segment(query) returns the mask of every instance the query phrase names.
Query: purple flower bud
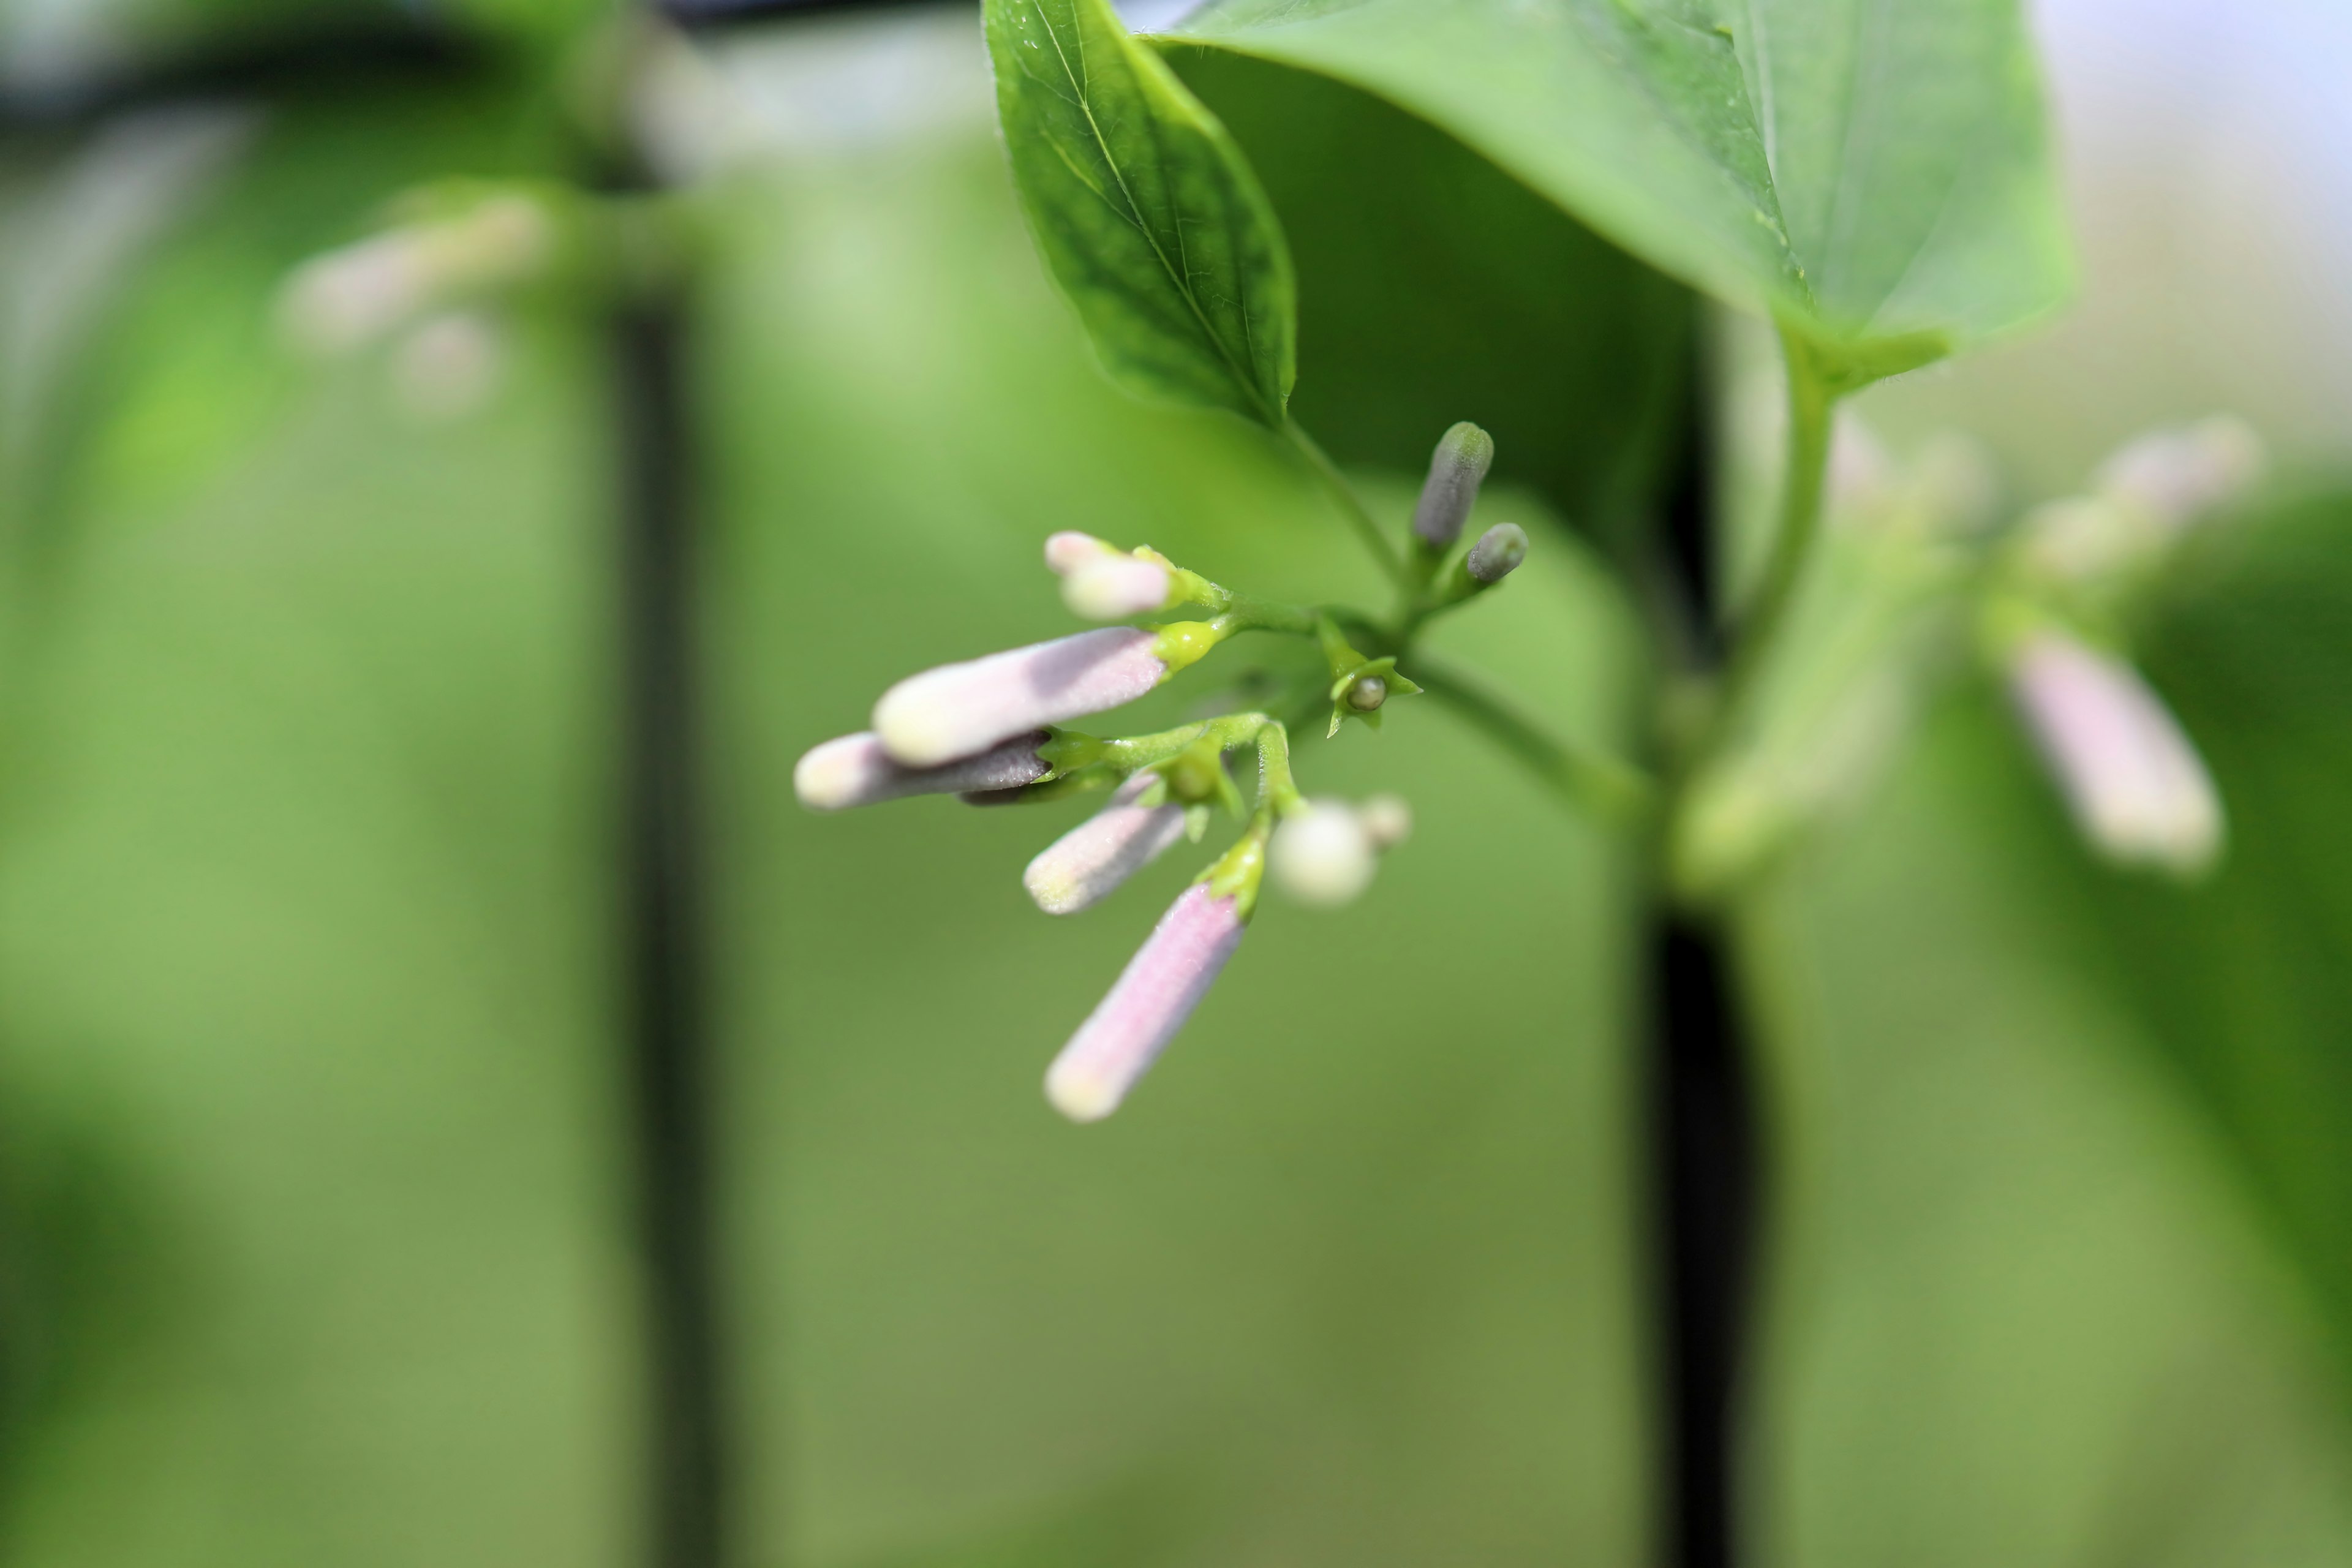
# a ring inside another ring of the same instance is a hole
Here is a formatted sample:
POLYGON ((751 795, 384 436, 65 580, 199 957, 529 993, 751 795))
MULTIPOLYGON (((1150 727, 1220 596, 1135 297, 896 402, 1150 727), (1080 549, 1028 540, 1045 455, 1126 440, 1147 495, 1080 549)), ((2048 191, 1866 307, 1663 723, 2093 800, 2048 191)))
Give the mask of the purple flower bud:
POLYGON ((880 803, 911 795, 1013 789, 1039 779, 1051 770, 1036 751, 1048 738, 1043 731, 1018 736, 980 754, 934 768, 909 769, 890 759, 874 732, 859 732, 824 742, 804 754, 794 768, 794 790, 803 806, 826 811, 880 803))
POLYGON ((1024 885, 1041 910, 1053 914, 1073 913, 1093 905, 1159 857, 1183 833, 1186 812, 1181 802, 1145 807, 1133 803, 1160 778, 1156 773, 1145 770, 1126 781, 1103 809, 1033 858, 1024 875, 1024 885))
POLYGON ((2186 427, 2159 431, 2137 440, 2112 456, 2098 471, 2098 488, 2105 498, 2138 508, 2170 531, 2178 533, 2202 515, 2228 504, 2259 480, 2266 461, 2262 439, 2241 420, 2218 416, 2186 427))
POLYGON ((1236 948, 1244 928, 1235 899, 1215 897, 1203 883, 1189 887, 1161 919, 1112 988, 1054 1061, 1045 1079, 1048 1102, 1074 1121, 1095 1121, 1110 1114, 1185 1023, 1236 948))
POLYGON ((1412 525, 1415 534, 1440 552, 1453 545, 1468 516, 1494 457, 1494 442, 1485 430, 1466 421, 1450 427, 1433 451, 1428 476, 1416 507, 1412 525))
POLYGON ((1102 628, 928 670, 898 682, 884 694, 873 711, 873 726, 892 760, 910 767, 929 767, 973 754, 1022 732, 1123 704, 1150 691, 1169 671, 1156 648, 1160 635, 1145 628, 1102 628))
POLYGON ((2185 875, 2205 869, 2220 848, 2223 817, 2212 783, 2192 744, 2158 698, 2131 667, 2060 634, 2042 631, 2021 644, 2009 669, 2011 690, 2084 836, 2100 852, 2119 862, 2150 865, 2185 875))
POLYGON ((1496 525, 1484 532, 1465 555, 1465 568, 1471 580, 1482 585, 1493 585, 1512 573, 1524 562, 1528 545, 1528 536, 1519 525, 1507 522, 1496 525))

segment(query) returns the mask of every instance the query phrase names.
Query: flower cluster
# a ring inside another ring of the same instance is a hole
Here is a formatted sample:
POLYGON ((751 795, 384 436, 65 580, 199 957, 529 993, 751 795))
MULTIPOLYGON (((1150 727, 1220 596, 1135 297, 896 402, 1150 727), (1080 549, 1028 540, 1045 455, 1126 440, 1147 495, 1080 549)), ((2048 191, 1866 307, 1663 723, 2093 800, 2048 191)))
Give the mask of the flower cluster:
POLYGON ((1490 529, 1445 571, 1493 449, 1485 433, 1465 424, 1441 442, 1414 524, 1412 572, 1419 587, 1391 626, 1349 611, 1257 601, 1222 586, 1146 547, 1124 550, 1081 532, 1055 533, 1044 552, 1069 609, 1092 620, 1125 620, 1198 605, 1206 618, 1103 627, 919 672, 889 688, 874 706, 870 730, 822 742, 799 760, 793 784, 803 805, 826 812, 923 794, 956 794, 971 805, 1019 804, 1102 791, 1106 804, 1030 861, 1023 883, 1041 910, 1065 916, 1094 906, 1183 838, 1198 842, 1220 807, 1243 820, 1241 836, 1187 887, 1046 1071, 1047 1100, 1072 1121, 1096 1121, 1115 1110, 1198 1005, 1241 942, 1267 872, 1301 903, 1328 907, 1348 902, 1370 885, 1380 856, 1407 837, 1411 814, 1393 795, 1356 803, 1302 795, 1291 774, 1290 730, 1301 719, 1328 716, 1328 735, 1351 719, 1377 729, 1389 698, 1422 689, 1396 668, 1420 622, 1501 582, 1525 557, 1526 534, 1513 524, 1490 529), (1321 675, 1273 708, 1229 712, 1151 734, 1106 738, 1061 727, 1141 697, 1244 630, 1311 638, 1324 657, 1321 675), (1246 804, 1228 765, 1232 753, 1255 752, 1255 800, 1246 804))

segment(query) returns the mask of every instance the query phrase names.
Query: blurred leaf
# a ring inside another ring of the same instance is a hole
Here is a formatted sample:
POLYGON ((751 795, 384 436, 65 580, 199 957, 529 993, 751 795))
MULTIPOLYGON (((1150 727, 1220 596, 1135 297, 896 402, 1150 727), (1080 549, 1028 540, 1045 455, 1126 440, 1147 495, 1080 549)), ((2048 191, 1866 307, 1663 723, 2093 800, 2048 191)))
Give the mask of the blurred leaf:
POLYGON ((1439 434, 1458 419, 1475 420, 1497 440, 1496 478, 1533 486, 1578 525, 1608 536, 1649 508, 1672 449, 1670 423, 1683 405, 1694 301, 1682 287, 1621 251, 1431 124, 1345 84, 1217 49, 1171 49, 1170 61, 1233 132, 1262 178, 1290 241, 1298 276, 1302 374, 1291 411, 1339 459, 1419 475, 1439 434))
POLYGON ((2069 269, 2030 48, 2015 0, 1948 0, 1900 5, 1856 0, 1221 0, 1183 21, 1175 36, 1339 76, 1431 119, 1641 258, 1730 303, 1784 317, 1851 359, 1915 364, 1941 347, 2001 331, 2056 303, 2069 269))
POLYGON ((2210 883, 2189 889, 2105 869, 2088 857, 1998 694, 1980 689, 1945 709, 1886 797, 1748 910, 1748 968, 1772 1004, 1782 1258, 1750 1447, 1759 1538, 1775 1556, 1824 1565, 2350 1563, 2352 1278, 2352 1068, 2343 1055, 2352 906, 2342 782, 2351 771, 2352 504, 2336 499, 2243 521, 2191 570, 2147 642, 2147 666, 2206 752, 2232 816, 2231 858, 2210 883))
POLYGON ((1249 167, 1227 134, 1153 51, 1132 38, 1106 0, 988 0, 984 10, 1001 121, 1024 209, 1051 273, 1079 310, 1106 369, 1139 395, 1226 409, 1279 429, 1295 371, 1296 311, 1291 266, 1280 228, 1249 167))

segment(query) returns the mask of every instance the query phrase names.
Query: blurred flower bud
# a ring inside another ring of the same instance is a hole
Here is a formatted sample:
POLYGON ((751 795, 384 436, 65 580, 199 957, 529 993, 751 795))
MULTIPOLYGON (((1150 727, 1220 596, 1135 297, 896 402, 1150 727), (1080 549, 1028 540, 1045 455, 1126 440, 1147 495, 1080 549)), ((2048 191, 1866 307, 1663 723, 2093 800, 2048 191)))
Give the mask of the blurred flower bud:
POLYGON ((939 767, 908 768, 890 759, 876 733, 861 732, 836 738, 811 749, 795 765, 793 779, 796 795, 804 806, 824 812, 875 804, 913 795, 1009 790, 1040 780, 1050 768, 1037 752, 1049 737, 1042 731, 1014 738, 979 754, 939 767))
POLYGON ((2100 496, 2115 503, 2136 507, 2177 533, 2201 516, 2231 501, 2258 481, 2265 466, 2265 452, 2259 436, 2242 421, 2230 416, 2216 416, 2188 426, 2155 432, 2131 443, 2109 458, 2096 476, 2100 496))
POLYGON ((1237 947, 1244 928, 1238 898, 1216 895, 1207 884, 1190 886, 1166 912, 1106 996, 1052 1063, 1044 1081, 1047 1100, 1064 1115, 1079 1123, 1099 1121, 1114 1110, 1190 1016, 1237 947))
POLYGON ((2062 634, 2042 630, 2020 643, 2008 671, 2013 695, 2084 835, 2100 853, 2117 862, 2152 866, 2184 876, 2208 868, 2221 847, 2223 816, 2213 784, 2193 745, 2162 702, 2131 667, 2062 634))
POLYGON ((1365 831, 1377 849, 1385 851, 1403 842, 1411 834, 1413 820, 1409 804, 1399 795, 1385 793, 1367 798, 1357 808, 1365 831))
POLYGON ((1103 628, 927 670, 900 681, 885 692, 873 711, 873 724, 890 757, 909 767, 930 767, 982 751, 1009 736, 1122 704, 1150 691, 1170 671, 1171 662, 1160 656, 1160 634, 1139 628, 1103 628))
POLYGON ((481 406, 494 390, 505 365, 506 345, 501 328, 479 312, 449 312, 430 319, 404 336, 394 353, 390 372, 395 395, 403 409, 420 420, 457 418, 481 406))
POLYGON ((1519 567, 1526 556, 1528 543, 1524 529, 1514 523, 1500 523, 1486 531, 1469 551, 1464 565, 1471 580, 1483 585, 1493 585, 1519 567))
POLYGON ((313 258, 294 270, 280 296, 280 321, 299 346, 326 354, 346 353, 379 340, 419 315, 474 294, 521 281, 543 268, 553 252, 554 224, 540 201, 514 193, 484 198, 450 216, 413 222, 313 258))
POLYGON ((1344 801, 1317 798, 1285 818, 1276 830, 1269 851, 1269 868, 1286 893, 1301 902, 1314 907, 1336 908, 1352 901, 1368 888, 1376 869, 1378 846, 1367 823, 1356 808, 1344 801))
POLYGON ((1035 857, 1024 873, 1024 886, 1045 912, 1067 915, 1091 906, 1153 861, 1184 833, 1186 807, 1172 801, 1148 806, 1136 803, 1158 781, 1158 775, 1147 770, 1129 777, 1103 809, 1035 857))
POLYGON ((1441 552, 1454 543, 1468 516, 1494 457, 1494 442, 1488 434, 1474 424, 1463 421, 1449 428, 1435 447, 1427 478, 1415 510, 1412 525, 1415 535, 1441 552))

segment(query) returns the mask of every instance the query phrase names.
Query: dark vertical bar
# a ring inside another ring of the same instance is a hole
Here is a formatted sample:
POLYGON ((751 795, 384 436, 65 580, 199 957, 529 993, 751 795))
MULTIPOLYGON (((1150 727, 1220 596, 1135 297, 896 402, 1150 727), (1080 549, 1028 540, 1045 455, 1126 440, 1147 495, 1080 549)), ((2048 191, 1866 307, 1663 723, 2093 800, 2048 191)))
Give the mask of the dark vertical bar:
POLYGON ((717 1336, 709 1122, 709 1058, 706 1017, 697 758, 693 447, 681 302, 659 290, 619 306, 610 324, 622 499, 619 590, 624 692, 622 783, 627 1040, 637 1139, 649 1409, 647 1481, 656 1568, 713 1568, 723 1560, 724 1433, 717 1336))
MULTIPOLYGON (((1738 1558, 1737 1447, 1738 1397, 1747 1344, 1751 1262, 1760 1208, 1756 1108, 1734 982, 1720 931, 1662 907, 1653 918, 1650 948, 1653 1024, 1646 1079, 1654 1241, 1651 1255, 1660 1388, 1659 1559, 1670 1568, 1731 1568, 1738 1558)), ((1697 632, 1696 653, 1712 661, 1718 653, 1722 585, 1714 530, 1714 438, 1710 425, 1711 388, 1699 343, 1689 365, 1680 462, 1666 513, 1663 553, 1697 632)))

